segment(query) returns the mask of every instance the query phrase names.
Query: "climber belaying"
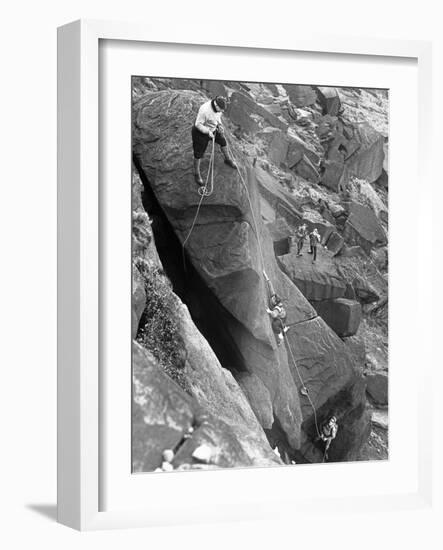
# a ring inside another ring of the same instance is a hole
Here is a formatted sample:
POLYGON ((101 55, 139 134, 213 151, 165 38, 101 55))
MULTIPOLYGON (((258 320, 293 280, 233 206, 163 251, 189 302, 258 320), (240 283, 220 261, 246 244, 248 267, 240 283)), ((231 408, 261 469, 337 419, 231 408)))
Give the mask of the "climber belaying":
POLYGON ((271 318, 271 325, 273 330, 277 337, 277 345, 279 346, 283 343, 284 336, 289 329, 285 324, 286 316, 286 312, 281 299, 275 291, 272 284, 265 271, 263 271, 264 277, 267 283, 269 296, 267 311, 271 318))
POLYGON ((296 233, 295 238, 297 245, 297 256, 301 256, 303 252, 301 252, 303 247, 304 241, 307 235, 307 228, 306 224, 301 224, 297 229, 296 233))
POLYGON ((325 443, 324 456, 324 460, 328 460, 328 453, 330 446, 332 442, 335 438, 337 434, 338 430, 337 418, 333 415, 329 420, 322 425, 320 437, 325 443))
POLYGON ((321 238, 319 233, 318 232, 317 228, 313 228, 315 229, 310 233, 309 234, 310 247, 309 254, 313 254, 313 258, 312 262, 314 263, 316 261, 317 255, 317 246, 320 242, 321 238))
POLYGON ((220 145, 226 164, 235 169, 237 166, 228 151, 223 127, 221 121, 222 112, 226 110, 227 102, 223 96, 216 96, 215 98, 202 104, 198 112, 192 131, 192 137, 194 156, 194 175, 196 183, 200 186, 204 185, 200 172, 200 162, 207 148, 209 141, 213 140, 220 145))

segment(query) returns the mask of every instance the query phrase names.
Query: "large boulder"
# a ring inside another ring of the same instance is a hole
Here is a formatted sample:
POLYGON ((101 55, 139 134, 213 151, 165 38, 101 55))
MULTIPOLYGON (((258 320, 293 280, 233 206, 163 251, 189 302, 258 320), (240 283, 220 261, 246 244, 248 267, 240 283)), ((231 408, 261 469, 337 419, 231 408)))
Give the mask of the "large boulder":
POLYGON ((298 204, 294 196, 284 189, 277 178, 260 166, 256 166, 254 172, 254 177, 256 180, 260 194, 273 209, 277 217, 285 219, 289 226, 295 228, 302 222, 303 212, 298 208, 298 204))
POLYGON ((273 222, 265 224, 271 236, 273 242, 274 250, 276 256, 281 256, 289 253, 290 251, 292 239, 294 232, 283 218, 279 218, 273 222))
POLYGON ((362 309, 360 303, 354 300, 343 298, 338 298, 331 300, 325 300, 318 302, 312 302, 317 312, 322 318, 334 331, 339 337, 347 337, 355 335, 357 333, 362 317, 362 309))
MULTIPOLYGON (((301 384, 294 367, 293 350, 302 351, 307 366, 303 368, 308 384, 316 387, 311 396, 314 408, 327 407, 339 399, 340 392, 345 389, 356 397, 347 402, 350 408, 343 407, 340 413, 349 425, 346 433, 360 435, 347 440, 347 450, 342 449, 341 457, 351 456, 361 444, 361 423, 366 421, 363 414, 364 394, 358 391, 361 381, 361 374, 344 345, 329 327, 321 320, 299 290, 279 269, 274 254, 272 241, 260 219, 260 202, 255 171, 247 166, 229 131, 227 137, 239 166, 239 172, 227 167, 219 153, 215 155, 214 193, 202 202, 196 190, 193 175, 190 129, 202 99, 194 92, 158 92, 145 95, 134 107, 134 154, 143 173, 181 243, 186 242, 187 257, 213 300, 211 314, 218 318, 219 331, 224 333, 232 354, 221 363, 234 372, 247 372, 258 377, 268 391, 272 404, 274 420, 281 427, 290 446, 307 456, 315 445, 315 437, 310 428, 315 415, 311 407, 300 403, 299 391, 301 384), (291 327, 288 338, 289 347, 277 346, 266 311, 268 290, 263 275, 264 269, 285 302, 288 323, 291 327)), ((205 172, 208 159, 201 166, 205 172)), ((312 460, 318 459, 314 452, 312 460)))
POLYGON ((348 173, 373 184, 382 174, 385 156, 384 149, 385 140, 384 136, 367 123, 362 123, 354 126, 354 135, 353 140, 358 143, 358 148, 354 154, 348 159, 346 165, 348 173))
POLYGON ((355 202, 351 202, 349 206, 349 215, 344 226, 343 235, 348 244, 361 246, 368 255, 373 247, 379 247, 387 244, 387 235, 381 223, 371 208, 362 204, 355 202))
POLYGON ((376 215, 382 222, 387 223, 388 221, 388 210, 387 206, 381 198, 379 193, 377 193, 372 184, 369 183, 364 180, 355 180, 358 187, 356 195, 357 202, 361 201, 369 205, 376 215))
POLYGON ((292 129, 288 134, 288 140, 289 140, 287 153, 286 164, 289 168, 293 168, 306 156, 309 162, 313 164, 314 170, 320 163, 320 156, 319 151, 314 148, 312 144, 302 137, 292 129))
POLYGON ((343 247, 344 243, 344 240, 342 236, 336 231, 332 231, 329 235, 329 236, 326 242, 327 249, 335 255, 339 253, 343 247))
POLYGON ((344 162, 340 155, 335 158, 331 157, 324 161, 320 175, 322 185, 330 189, 335 192, 341 191, 341 184, 344 172, 344 162))
POLYGON ((315 92, 311 86, 303 85, 290 84, 286 84, 283 86, 286 91, 291 102, 297 107, 304 107, 312 105, 316 102, 317 98, 315 92))
POLYGON ((318 100, 323 109, 323 114, 327 114, 332 116, 336 116, 339 114, 341 107, 341 101, 337 89, 333 87, 317 87, 318 100))
POLYGON ((264 130, 258 133, 257 137, 261 139, 266 153, 269 160, 278 166, 285 161, 288 149, 288 140, 285 133, 279 129, 271 127, 266 127, 264 130))
POLYGON ((380 405, 388 405, 388 374, 384 371, 369 373, 366 376, 366 382, 367 384, 366 391, 375 402, 380 405))

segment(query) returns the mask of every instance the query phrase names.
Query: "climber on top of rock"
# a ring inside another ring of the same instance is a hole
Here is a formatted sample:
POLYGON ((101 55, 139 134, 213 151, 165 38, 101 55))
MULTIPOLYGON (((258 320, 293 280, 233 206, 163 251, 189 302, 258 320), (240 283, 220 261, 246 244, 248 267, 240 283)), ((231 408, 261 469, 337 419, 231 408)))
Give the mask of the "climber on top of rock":
POLYGON ((285 325, 286 315, 286 311, 280 297, 275 291, 272 284, 265 271, 263 271, 264 276, 268 286, 269 298, 269 304, 266 310, 271 318, 271 324, 273 331, 277 337, 277 345, 280 346, 284 338, 284 334, 290 329, 285 325))
POLYGON ((313 228, 315 229, 310 233, 309 234, 310 247, 309 254, 313 254, 313 258, 312 262, 314 263, 316 261, 317 255, 317 246, 320 242, 321 238, 319 233, 318 232, 317 228, 313 228))
POLYGON ((301 256, 303 252, 301 252, 303 247, 304 241, 307 235, 307 228, 306 224, 302 224, 302 225, 298 227, 296 233, 295 238, 297 245, 297 256, 301 256))
POLYGON ((200 186, 204 185, 200 172, 200 162, 206 150, 209 141, 213 140, 220 145, 226 164, 235 169, 238 167, 229 154, 223 128, 221 121, 221 115, 227 106, 226 98, 217 95, 215 98, 202 104, 198 112, 192 131, 192 138, 194 154, 194 175, 196 183, 200 186))
POLYGON ((338 427, 337 418, 333 415, 329 420, 322 425, 321 432, 321 438, 325 443, 324 460, 328 460, 328 451, 333 440, 336 436, 338 431, 338 427))

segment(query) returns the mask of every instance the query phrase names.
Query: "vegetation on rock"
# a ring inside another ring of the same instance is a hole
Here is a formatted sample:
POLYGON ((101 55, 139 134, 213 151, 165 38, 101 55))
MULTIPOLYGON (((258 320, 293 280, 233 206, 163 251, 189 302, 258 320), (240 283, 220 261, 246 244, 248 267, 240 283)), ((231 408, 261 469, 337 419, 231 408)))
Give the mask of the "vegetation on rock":
POLYGON ((170 283, 161 268, 148 269, 141 261, 138 266, 142 274, 145 286, 146 304, 140 323, 140 327, 136 339, 140 344, 151 352, 157 360, 162 369, 186 391, 189 392, 189 385, 186 380, 185 367, 185 356, 183 350, 183 346, 175 314, 177 307, 176 298, 172 291, 170 283))

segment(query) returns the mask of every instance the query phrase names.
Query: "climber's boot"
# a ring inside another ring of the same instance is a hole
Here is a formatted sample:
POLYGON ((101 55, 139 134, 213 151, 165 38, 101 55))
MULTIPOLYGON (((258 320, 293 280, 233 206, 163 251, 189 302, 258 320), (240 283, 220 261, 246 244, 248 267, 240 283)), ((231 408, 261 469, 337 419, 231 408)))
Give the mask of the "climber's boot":
POLYGON ((194 158, 194 176, 196 184, 200 187, 203 186, 204 183, 200 173, 200 160, 202 159, 198 159, 194 158))
POLYGON ((230 156, 226 146, 222 147, 221 148, 222 152, 224 156, 224 162, 229 166, 234 169, 237 169, 237 165, 234 160, 230 156))

